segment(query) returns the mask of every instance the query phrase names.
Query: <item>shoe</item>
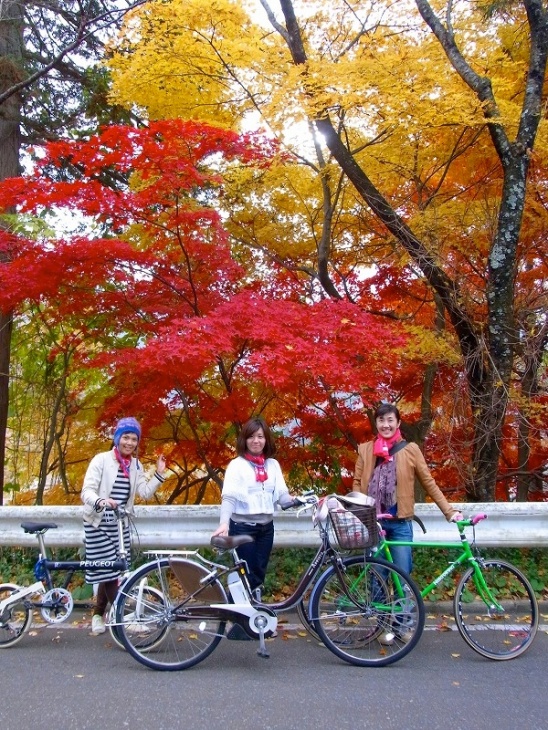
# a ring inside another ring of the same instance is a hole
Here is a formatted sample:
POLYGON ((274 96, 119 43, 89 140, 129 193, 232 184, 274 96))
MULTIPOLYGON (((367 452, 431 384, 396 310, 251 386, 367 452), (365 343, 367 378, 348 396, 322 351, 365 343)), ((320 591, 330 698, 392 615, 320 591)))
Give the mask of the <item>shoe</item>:
POLYGON ((397 632, 396 635, 399 641, 403 642, 404 643, 409 643, 413 637, 413 632, 409 630, 403 630, 397 632))
POLYGON ((394 633, 390 630, 382 633, 378 640, 381 645, 385 646, 389 646, 393 645, 396 637, 394 633))
POLYGON ((234 624, 226 635, 228 640, 245 641, 251 641, 252 640, 238 624, 234 624))
POLYGON ((93 615, 92 620, 92 633, 96 635, 104 633, 106 630, 105 624, 102 615, 93 615))
POLYGON ((378 640, 381 645, 385 646, 389 646, 393 645, 396 639, 400 642, 405 643, 409 643, 413 637, 413 632, 409 630, 403 630, 386 631, 380 636, 378 640))

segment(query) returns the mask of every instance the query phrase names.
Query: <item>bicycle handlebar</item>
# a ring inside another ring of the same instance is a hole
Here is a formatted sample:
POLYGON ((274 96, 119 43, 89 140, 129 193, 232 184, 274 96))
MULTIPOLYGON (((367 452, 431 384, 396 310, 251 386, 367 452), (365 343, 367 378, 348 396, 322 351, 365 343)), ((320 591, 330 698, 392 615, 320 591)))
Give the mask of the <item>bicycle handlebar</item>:
POLYGON ((487 514, 483 513, 478 513, 478 514, 470 518, 469 521, 472 526, 474 526, 480 522, 488 517, 487 514))
MULTIPOLYGON (((474 526, 483 520, 487 519, 488 515, 484 513, 479 513, 469 518, 461 520, 455 522, 455 524, 463 527, 470 526, 474 526)), ((396 519, 395 516, 389 513, 382 513, 377 515, 377 520, 389 520, 396 519)), ((421 527, 423 532, 427 532, 420 518, 413 516, 411 519, 417 522, 421 527)))
POLYGON ((311 506, 316 504, 318 500, 317 496, 314 494, 313 490, 308 490, 297 496, 292 502, 280 507, 284 511, 294 507, 298 507, 307 509, 311 506))

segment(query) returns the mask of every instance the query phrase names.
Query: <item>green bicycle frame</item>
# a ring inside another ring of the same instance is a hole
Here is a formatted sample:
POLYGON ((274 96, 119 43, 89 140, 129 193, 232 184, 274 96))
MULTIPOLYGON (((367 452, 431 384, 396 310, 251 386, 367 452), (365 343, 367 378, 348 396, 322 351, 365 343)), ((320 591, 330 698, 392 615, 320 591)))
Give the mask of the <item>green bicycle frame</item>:
POLYGON ((457 558, 441 573, 430 583, 419 592, 423 598, 435 589, 443 580, 454 572, 458 567, 466 564, 472 566, 475 584, 481 598, 488 607, 500 610, 502 606, 492 594, 485 581, 478 558, 474 555, 469 541, 464 532, 465 527, 473 525, 469 519, 455 523, 459 531, 460 542, 422 541, 418 542, 381 539, 377 547, 370 552, 373 557, 383 557, 390 562, 393 562, 390 550, 391 546, 407 546, 412 548, 451 549, 461 552, 457 558))

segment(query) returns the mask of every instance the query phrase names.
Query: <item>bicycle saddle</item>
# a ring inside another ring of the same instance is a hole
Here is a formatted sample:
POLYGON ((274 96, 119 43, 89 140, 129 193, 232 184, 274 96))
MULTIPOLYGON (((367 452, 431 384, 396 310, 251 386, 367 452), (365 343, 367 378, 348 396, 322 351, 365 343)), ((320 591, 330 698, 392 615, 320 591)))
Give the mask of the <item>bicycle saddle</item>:
POLYGON ((210 543, 213 547, 224 549, 233 549, 247 543, 253 542, 254 538, 249 535, 238 535, 236 536, 216 536, 211 538, 210 543))
POLYGON ((33 534, 58 527, 58 524, 52 523, 24 522, 26 523, 21 523, 21 526, 26 533, 31 533, 33 534))

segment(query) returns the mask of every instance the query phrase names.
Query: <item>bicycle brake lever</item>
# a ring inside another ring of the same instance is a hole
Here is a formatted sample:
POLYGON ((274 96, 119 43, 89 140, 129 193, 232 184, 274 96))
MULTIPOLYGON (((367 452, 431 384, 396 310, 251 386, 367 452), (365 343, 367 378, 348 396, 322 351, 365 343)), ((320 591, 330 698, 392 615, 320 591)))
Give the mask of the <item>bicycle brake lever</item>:
POLYGON ((314 505, 316 503, 307 503, 298 508, 295 513, 298 518, 302 512, 310 510, 314 505))

